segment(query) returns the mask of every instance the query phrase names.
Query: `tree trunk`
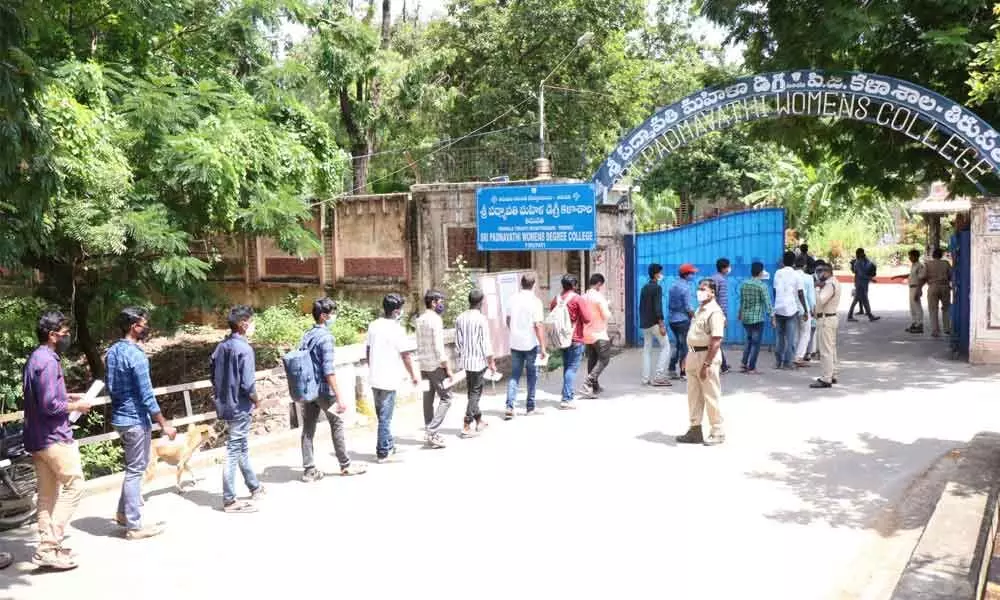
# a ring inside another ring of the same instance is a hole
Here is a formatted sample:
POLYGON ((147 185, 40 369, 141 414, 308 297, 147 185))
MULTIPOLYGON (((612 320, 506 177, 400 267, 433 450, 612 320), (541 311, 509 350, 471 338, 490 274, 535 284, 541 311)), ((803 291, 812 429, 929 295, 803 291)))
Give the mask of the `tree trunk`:
POLYGON ((352 185, 352 194, 363 194, 367 193, 370 158, 370 150, 367 145, 360 145, 352 146, 352 168, 353 172, 352 185))
POLYGON ((391 0, 383 0, 382 5, 381 39, 381 48, 386 50, 389 46, 391 31, 391 0))
POLYGON ((96 342, 89 327, 89 312, 91 300, 90 295, 77 290, 73 308, 75 322, 77 333, 77 341, 83 351, 87 361, 92 379, 102 379, 105 374, 105 367, 96 342))

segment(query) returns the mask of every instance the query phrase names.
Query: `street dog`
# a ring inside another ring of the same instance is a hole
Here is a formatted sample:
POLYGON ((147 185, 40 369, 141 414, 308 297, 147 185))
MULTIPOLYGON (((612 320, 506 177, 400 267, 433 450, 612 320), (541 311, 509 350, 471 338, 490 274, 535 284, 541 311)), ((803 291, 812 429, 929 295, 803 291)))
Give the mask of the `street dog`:
POLYGON ((198 425, 190 425, 185 433, 178 434, 174 440, 169 440, 163 436, 152 443, 150 460, 144 476, 144 482, 150 482, 154 477, 157 464, 162 461, 177 468, 176 479, 177 490, 183 491, 181 484, 183 475, 185 471, 191 475, 192 479, 197 480, 188 464, 195 452, 206 442, 214 441, 217 436, 214 430, 210 425, 202 424, 198 425))

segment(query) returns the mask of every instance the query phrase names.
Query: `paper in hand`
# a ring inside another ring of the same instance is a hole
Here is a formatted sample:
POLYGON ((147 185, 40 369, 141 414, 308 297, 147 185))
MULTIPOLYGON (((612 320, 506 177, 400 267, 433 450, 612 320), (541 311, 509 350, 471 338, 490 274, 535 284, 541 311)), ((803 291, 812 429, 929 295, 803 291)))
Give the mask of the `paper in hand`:
MULTIPOLYGON (((84 403, 92 404, 104 387, 104 382, 100 380, 95 380, 84 396, 84 403)), ((82 413, 78 411, 72 411, 68 416, 69 420, 74 423, 79 419, 82 413)))

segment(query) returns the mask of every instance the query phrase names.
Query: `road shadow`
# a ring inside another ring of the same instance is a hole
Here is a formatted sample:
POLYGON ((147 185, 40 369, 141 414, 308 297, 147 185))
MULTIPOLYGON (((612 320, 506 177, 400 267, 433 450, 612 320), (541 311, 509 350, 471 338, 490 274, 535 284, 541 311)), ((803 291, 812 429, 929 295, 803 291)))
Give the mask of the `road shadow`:
POLYGON ((158 489, 143 496, 147 499, 165 495, 172 494, 193 504, 200 506, 214 508, 220 508, 222 500, 220 493, 211 492, 191 486, 185 486, 184 491, 178 491, 175 486, 158 489))
POLYGON ((258 478, 262 483, 273 484, 283 484, 293 482, 301 482, 304 470, 300 468, 295 468, 284 465, 267 466, 263 471, 258 473, 258 478))
POLYGON ((658 431, 650 431, 637 436, 635 439, 651 443, 674 447, 678 446, 675 435, 671 435, 658 431))
MULTIPOLYGON (((963 441, 922 438, 908 444, 864 433, 859 435, 861 448, 848 447, 844 442, 815 438, 808 441, 808 451, 798 454, 780 452, 769 455, 781 467, 772 471, 754 471, 746 474, 751 478, 776 483, 790 490, 803 506, 792 509, 776 510, 764 516, 780 522, 803 525, 819 522, 835 527, 862 529, 876 528, 885 536, 900 528, 909 529, 923 526, 930 517, 930 510, 907 511, 900 522, 885 530, 877 525, 879 517, 907 494, 886 497, 890 481, 905 476, 904 465, 916 455, 941 457, 957 447, 965 446, 963 441)), ((943 486, 942 482, 936 490, 922 492, 929 496, 938 497, 943 486)))
POLYGON ((124 529, 115 522, 113 518, 109 517, 105 517, 87 516, 71 521, 71 527, 87 534, 97 537, 123 537, 124 529))

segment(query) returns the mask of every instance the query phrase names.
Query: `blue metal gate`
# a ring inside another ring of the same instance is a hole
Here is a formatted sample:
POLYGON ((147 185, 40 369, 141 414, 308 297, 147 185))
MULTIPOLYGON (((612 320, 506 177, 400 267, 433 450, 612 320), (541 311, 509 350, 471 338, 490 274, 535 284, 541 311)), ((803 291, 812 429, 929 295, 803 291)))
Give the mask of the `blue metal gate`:
POLYGON ((970 284, 971 280, 970 263, 970 250, 971 238, 969 230, 956 233, 952 238, 949 249, 952 255, 953 265, 953 302, 951 306, 952 332, 951 347, 953 359, 968 358, 970 341, 970 284))
MULTIPOLYGON (((648 279, 648 266, 654 262, 664 266, 664 279, 661 283, 664 291, 664 313, 666 314, 667 291, 677 277, 680 264, 693 263, 699 270, 698 278, 714 274, 716 259, 725 257, 731 261, 732 271, 728 279, 729 297, 725 343, 742 343, 745 339, 745 332, 737 317, 739 302, 739 287, 750 275, 751 263, 761 261, 772 275, 780 263, 785 241, 785 209, 761 209, 728 214, 720 217, 664 231, 626 236, 626 316, 628 324, 626 338, 630 345, 641 345, 638 315, 639 292, 648 279)), ((775 332, 767 322, 763 338, 764 344, 773 344, 775 332)))

